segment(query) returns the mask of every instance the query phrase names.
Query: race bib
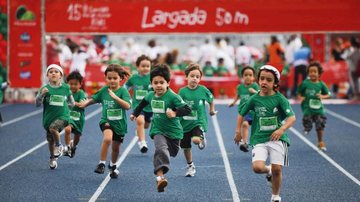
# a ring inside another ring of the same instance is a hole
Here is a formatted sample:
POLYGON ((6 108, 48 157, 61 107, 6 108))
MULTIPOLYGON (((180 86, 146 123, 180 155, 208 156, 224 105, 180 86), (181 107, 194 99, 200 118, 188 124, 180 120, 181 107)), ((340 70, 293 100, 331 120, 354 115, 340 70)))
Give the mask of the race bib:
POLYGON ((138 100, 142 100, 148 93, 148 91, 146 90, 136 90, 135 93, 135 99, 138 100))
POLYGON ((311 109, 320 109, 322 104, 321 105, 321 100, 315 99, 310 99, 309 101, 309 105, 311 109))
POLYGON ((122 110, 120 109, 108 109, 107 112, 107 119, 110 120, 121 120, 122 118, 122 110))
POLYGON ((192 110, 190 114, 191 115, 185 116, 183 116, 183 119, 186 120, 198 120, 198 118, 197 111, 192 110))
POLYGON ((277 117, 260 117, 259 122, 260 120, 260 131, 267 131, 274 130, 276 129, 278 124, 277 123, 277 117))
POLYGON ((56 106, 64 106, 64 96, 58 95, 52 95, 51 94, 50 99, 49 105, 56 106))
POLYGON ((75 121, 79 121, 80 119, 81 113, 77 111, 70 111, 70 118, 75 121))
POLYGON ((151 103, 151 105, 153 113, 165 113, 165 102, 160 100, 152 100, 151 103))

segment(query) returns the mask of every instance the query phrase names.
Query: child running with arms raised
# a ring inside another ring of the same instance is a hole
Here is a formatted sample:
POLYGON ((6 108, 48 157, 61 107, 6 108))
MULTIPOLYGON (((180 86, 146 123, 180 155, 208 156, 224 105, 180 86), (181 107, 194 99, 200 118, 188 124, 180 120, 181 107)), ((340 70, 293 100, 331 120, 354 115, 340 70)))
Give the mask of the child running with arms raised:
POLYGON ((36 97, 36 106, 40 107, 43 103, 43 126, 46 131, 46 138, 47 138, 50 155, 50 159, 49 166, 52 170, 57 168, 57 158, 63 154, 63 147, 61 143, 60 136, 60 132, 68 125, 69 119, 69 105, 71 108, 74 106, 75 102, 68 85, 62 81, 63 76, 63 71, 60 65, 52 64, 47 67, 46 71, 46 75, 49 81, 49 83, 39 89, 38 93, 36 97))
POLYGON ((144 107, 150 104, 152 108, 153 116, 150 132, 150 137, 154 140, 155 150, 153 159, 154 173, 156 175, 157 187, 158 192, 163 192, 168 183, 164 175, 170 170, 170 156, 175 157, 179 150, 180 141, 183 137, 183 132, 179 117, 184 116, 189 114, 191 110, 182 99, 179 95, 175 94, 169 87, 170 77, 170 68, 165 64, 159 64, 154 66, 150 73, 150 78, 153 91, 146 95, 135 110, 131 116, 131 120, 135 120, 140 114, 144 107))
POLYGON ((112 150, 110 162, 108 166, 111 178, 117 178, 119 172, 116 167, 116 163, 118 159, 121 144, 127 131, 127 123, 126 110, 130 110, 131 106, 130 95, 126 89, 120 86, 120 82, 127 77, 130 76, 128 72, 123 69, 120 65, 114 64, 110 64, 105 71, 105 79, 107 85, 103 87, 89 99, 82 102, 80 106, 84 108, 89 105, 96 103, 102 103, 102 116, 99 123, 101 131, 103 132, 103 138, 100 150, 100 160, 94 172, 101 174, 105 173, 106 158, 107 160, 109 146, 111 145, 112 150))
POLYGON ((76 106, 82 101, 86 100, 86 96, 85 92, 81 89, 81 85, 83 80, 83 78, 78 71, 73 71, 68 75, 66 79, 72 93, 73 97, 75 101, 75 105, 70 111, 70 116, 69 125, 65 128, 65 132, 64 137, 66 146, 64 150, 64 155, 68 156, 72 159, 75 155, 75 151, 82 135, 82 133, 85 121, 85 114, 84 109, 76 106), (74 139, 71 138, 71 133, 75 134, 74 135, 74 139))
MULTIPOLYGON (((132 106, 134 110, 145 96, 146 96, 151 89, 150 76, 151 60, 148 56, 142 55, 136 59, 136 64, 138 72, 137 74, 133 74, 127 81, 125 85, 127 89, 132 89, 133 91, 132 106)), ((142 110, 140 115, 136 119, 136 133, 138 137, 138 145, 141 153, 146 153, 148 149, 147 144, 145 140, 145 129, 149 128, 151 121, 152 114, 150 104, 142 110)))
MULTIPOLYGON (((261 91, 250 97, 240 112, 239 121, 241 125, 245 116, 251 109, 255 112, 251 129, 250 143, 253 147, 252 152, 252 167, 254 172, 260 174, 266 174, 266 178, 272 186, 272 194, 271 201, 281 201, 280 192, 282 180, 282 167, 288 165, 287 150, 290 143, 287 133, 285 131, 293 125, 296 119, 293 111, 287 99, 280 93, 275 90, 276 89, 280 79, 280 73, 274 66, 266 65, 260 68, 258 75, 259 84, 261 91), (266 160, 269 158, 271 166, 266 166, 266 160)), ((238 145, 242 138, 242 131, 237 131, 234 138, 235 143, 238 145)))
POLYGON ((238 85, 237 88, 237 95, 234 99, 233 102, 228 105, 230 107, 234 106, 240 98, 240 102, 238 106, 238 113, 236 129, 237 132, 241 130, 242 132, 242 139, 240 143, 240 150, 244 152, 248 152, 249 151, 248 144, 248 131, 249 125, 251 125, 253 118, 253 111, 251 111, 247 114, 244 116, 244 120, 241 125, 239 121, 239 119, 240 115, 239 115, 246 102, 250 97, 252 95, 256 94, 259 90, 260 89, 258 85, 255 81, 255 71, 252 67, 248 66, 247 66, 242 69, 241 73, 242 81, 243 83, 238 85))
POLYGON ((323 140, 324 130, 326 122, 325 111, 324 106, 321 101, 323 99, 330 98, 330 92, 325 83, 319 79, 323 72, 323 68, 319 62, 311 62, 307 69, 308 79, 304 80, 300 85, 297 90, 297 94, 299 99, 300 99, 303 116, 302 122, 304 127, 305 134, 308 134, 311 130, 314 122, 316 129, 318 141, 318 147, 323 151, 327 150, 326 146, 323 140))
POLYGON ((187 85, 179 90, 179 94, 191 109, 191 113, 189 115, 181 117, 181 124, 183 128, 184 136, 182 140, 180 145, 184 152, 185 158, 187 162, 187 170, 185 176, 190 177, 194 176, 196 172, 192 157, 191 142, 197 145, 202 150, 206 146, 206 142, 205 133, 208 127, 206 111, 205 107, 206 101, 210 106, 210 114, 211 116, 216 114, 213 100, 213 96, 211 92, 204 86, 199 84, 202 76, 202 72, 198 64, 190 64, 185 70, 185 78, 187 81, 187 85))

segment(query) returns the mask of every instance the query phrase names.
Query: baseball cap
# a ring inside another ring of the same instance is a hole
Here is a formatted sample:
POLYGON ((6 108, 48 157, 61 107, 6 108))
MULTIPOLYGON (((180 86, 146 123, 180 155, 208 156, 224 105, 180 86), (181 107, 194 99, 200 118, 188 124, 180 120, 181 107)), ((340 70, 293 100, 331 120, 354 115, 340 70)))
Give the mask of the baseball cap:
POLYGON ((264 70, 262 69, 268 70, 274 72, 278 80, 280 81, 280 74, 278 70, 273 66, 269 65, 265 65, 261 67, 260 66, 260 70, 264 70))
POLYGON ((46 70, 46 72, 47 74, 49 70, 53 68, 58 70, 58 72, 59 70, 61 74, 64 75, 62 68, 58 65, 56 64, 52 64, 48 66, 46 70))

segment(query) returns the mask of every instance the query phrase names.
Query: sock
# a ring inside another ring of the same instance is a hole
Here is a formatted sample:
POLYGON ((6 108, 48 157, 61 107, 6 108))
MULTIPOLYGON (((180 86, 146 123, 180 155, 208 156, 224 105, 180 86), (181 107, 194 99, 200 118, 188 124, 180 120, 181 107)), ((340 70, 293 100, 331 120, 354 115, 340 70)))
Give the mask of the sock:
POLYGON ((164 180, 164 176, 157 176, 156 179, 158 181, 162 180, 163 178, 164 180))
POLYGON ((193 162, 191 162, 187 164, 190 166, 194 166, 193 162))
POLYGON ((117 164, 115 162, 114 164, 111 160, 110 162, 110 167, 114 166, 115 165, 117 164))
POLYGON ((281 199, 279 195, 276 195, 272 194, 272 199, 278 200, 281 199))
POLYGON ((106 165, 106 161, 101 161, 100 159, 99 164, 103 163, 102 164, 106 165))
POLYGON ((268 166, 264 166, 269 170, 267 174, 268 176, 271 175, 272 175, 271 169, 271 165, 266 165, 268 166))

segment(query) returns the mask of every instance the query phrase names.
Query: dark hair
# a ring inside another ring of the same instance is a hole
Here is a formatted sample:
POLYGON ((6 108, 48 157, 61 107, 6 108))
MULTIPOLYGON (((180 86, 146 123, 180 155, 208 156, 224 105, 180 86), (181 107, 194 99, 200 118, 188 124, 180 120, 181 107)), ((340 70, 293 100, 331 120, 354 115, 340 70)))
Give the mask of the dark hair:
POLYGON ((307 75, 309 72, 309 68, 313 66, 317 67, 319 74, 320 76, 323 72, 323 69, 320 63, 321 62, 316 61, 312 61, 308 66, 306 72, 307 70, 307 75))
POLYGON ((150 72, 150 81, 152 81, 154 77, 159 76, 163 77, 169 84, 170 80, 170 67, 166 64, 156 64, 152 69, 150 72))
POLYGON ((67 76, 66 81, 69 82, 69 81, 74 79, 75 80, 79 81, 80 85, 82 83, 83 79, 82 75, 77 71, 74 71, 72 72, 67 76))
POLYGON ((262 71, 272 72, 271 73, 273 74, 274 78, 274 86, 273 90, 276 91, 278 90, 280 86, 279 84, 279 80, 276 75, 275 72, 267 69, 260 69, 258 73, 258 74, 257 78, 260 79, 260 75, 262 71))
POLYGON ((184 72, 185 72, 186 77, 188 76, 190 72, 194 70, 198 70, 199 71, 201 76, 203 75, 203 74, 199 65, 195 63, 190 63, 186 68, 184 72))
POLYGON ((117 72, 120 78, 123 79, 131 75, 120 65, 118 64, 110 64, 105 71, 105 76, 106 76, 108 72, 117 72))
POLYGON ((243 75, 245 71, 245 70, 250 69, 253 73, 255 77, 256 72, 255 74, 255 72, 254 68, 253 68, 250 66, 245 66, 241 71, 241 76, 243 76, 243 75))
POLYGON ((142 55, 138 57, 135 64, 137 65, 135 66, 139 66, 140 64, 143 60, 147 60, 150 61, 150 64, 152 60, 147 56, 146 55, 142 55))

